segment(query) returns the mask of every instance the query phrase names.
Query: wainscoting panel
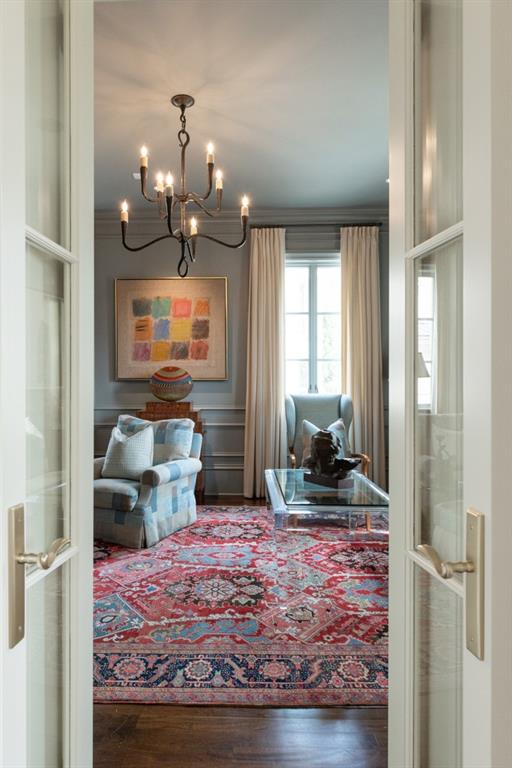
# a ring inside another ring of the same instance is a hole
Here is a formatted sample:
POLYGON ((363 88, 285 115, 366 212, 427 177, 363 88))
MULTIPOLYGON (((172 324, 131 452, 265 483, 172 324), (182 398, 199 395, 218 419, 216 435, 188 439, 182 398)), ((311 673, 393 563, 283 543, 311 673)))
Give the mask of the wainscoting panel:
MULTIPOLYGON (((204 406, 194 403, 195 408, 200 411, 204 427, 203 462, 204 462, 206 494, 241 495, 243 491, 244 437, 244 408, 240 406, 220 406, 212 405, 204 406)), ((145 401, 122 407, 98 407, 95 411, 94 448, 96 456, 104 456, 112 429, 116 425, 118 416, 122 413, 133 414, 144 407, 145 401)))

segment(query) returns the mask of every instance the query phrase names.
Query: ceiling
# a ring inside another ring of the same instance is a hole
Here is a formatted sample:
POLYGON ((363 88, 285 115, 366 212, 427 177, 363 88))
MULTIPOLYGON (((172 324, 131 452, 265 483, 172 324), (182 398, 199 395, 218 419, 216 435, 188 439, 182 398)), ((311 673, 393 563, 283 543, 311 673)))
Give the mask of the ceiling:
POLYGON ((168 101, 174 93, 190 93, 197 103, 187 114, 191 142, 188 149, 189 187, 202 195, 206 180, 205 144, 211 139, 215 144, 217 166, 225 172, 224 197, 226 207, 237 207, 244 192, 256 208, 387 206, 387 168, 387 0, 140 0, 121 0, 117 2, 95 2, 95 68, 96 138, 95 151, 96 209, 117 210, 120 199, 127 197, 133 208, 148 206, 141 199, 131 173, 138 170, 139 145, 146 143, 150 151, 150 173, 171 170, 176 177, 178 169, 177 133, 179 112, 168 101))

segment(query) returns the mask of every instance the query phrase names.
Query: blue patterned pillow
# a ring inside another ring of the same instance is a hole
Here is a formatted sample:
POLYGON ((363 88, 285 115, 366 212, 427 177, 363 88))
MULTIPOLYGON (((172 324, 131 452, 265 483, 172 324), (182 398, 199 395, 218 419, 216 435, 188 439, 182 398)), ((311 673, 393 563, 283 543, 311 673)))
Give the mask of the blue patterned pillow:
POLYGON ((142 473, 153 465, 153 457, 154 437, 152 429, 145 428, 131 435, 123 434, 119 428, 115 427, 112 431, 102 470, 102 477, 108 478, 140 480, 142 473))
POLYGON ((163 420, 152 422, 129 415, 120 415, 116 426, 125 434, 133 434, 149 426, 154 430, 154 452, 153 465, 190 457, 194 428, 194 422, 187 418, 163 420))

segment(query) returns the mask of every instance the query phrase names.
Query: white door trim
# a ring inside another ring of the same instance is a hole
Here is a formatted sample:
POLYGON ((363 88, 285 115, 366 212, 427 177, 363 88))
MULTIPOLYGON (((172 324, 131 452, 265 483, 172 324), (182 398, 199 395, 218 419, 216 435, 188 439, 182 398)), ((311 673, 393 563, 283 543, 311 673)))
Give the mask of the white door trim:
POLYGON ((389 744, 388 759, 390 768, 403 768, 414 765, 413 727, 414 675, 414 655, 413 638, 409 632, 413 562, 405 556, 413 541, 412 525, 407 510, 413 495, 412 476, 404 474, 406 454, 413 450, 411 435, 411 395, 406 382, 406 367, 413 359, 413 345, 405 333, 392 333, 393 328, 404 327, 411 310, 406 304, 406 285, 411 279, 411 269, 404 268, 404 256, 413 246, 413 223, 409 202, 413 197, 413 127, 412 97, 414 40, 411 34, 413 8, 410 0, 395 0, 389 3, 389 64, 390 102, 389 147, 390 207, 389 230, 390 339, 389 348, 389 443, 390 447, 389 466, 390 506, 389 522, 390 544, 390 594, 389 617, 390 631, 389 650, 389 744))
POLYGON ((74 482, 71 489, 72 523, 71 540, 80 552, 71 564, 71 583, 70 622, 73 629, 70 653, 70 768, 90 768, 92 764, 93 733, 92 726, 92 649, 93 635, 92 592, 93 514, 93 495, 94 347, 94 69, 93 0, 70 0, 70 99, 71 167, 71 253, 77 260, 71 267, 71 300, 77 309, 73 319, 72 336, 75 340, 71 353, 71 435, 79 435, 79 440, 72 442, 71 471, 74 482))
POLYGON ((13 768, 26 768, 26 724, 25 720, 26 704, 25 651, 22 643, 12 650, 8 650, 8 565, 7 508, 20 502, 19 489, 24 487, 25 467, 19 456, 24 457, 24 412, 13 406, 19 401, 19 385, 13 369, 13 359, 19 379, 25 382, 25 358, 18 354, 18 334, 11 333, 14 321, 25 338, 25 307, 18 305, 18 292, 12 290, 12 285, 25 285, 25 165, 24 120, 25 111, 24 90, 18 84, 24 80, 25 66, 25 53, 23 45, 25 16, 23 3, 0 2, 0 101, 1 109, 0 132, 0 371, 13 370, 12 377, 0 377, 0 512, 0 585, 2 600, 0 608, 0 676, 2 683, 0 698, 0 762, 13 768), (19 734, 19 744, 13 743, 12 734, 19 734))
POLYGON ((37 247, 55 256, 66 263, 74 263, 78 262, 78 256, 50 239, 30 226, 26 225, 25 228, 25 236, 27 241, 37 247))
POLYGON ((512 596, 510 568, 512 533, 512 516, 510 512, 511 424, 510 394, 512 375, 511 315, 512 261, 511 213, 512 209, 512 154, 511 53, 512 3, 508 0, 467 0, 464 4, 464 70, 466 74, 463 96, 464 125, 474 129, 465 131, 463 164, 465 237, 464 244, 465 286, 464 326, 467 333, 464 343, 464 358, 477 360, 464 382, 465 444, 464 470, 465 503, 486 514, 485 571, 485 659, 480 663, 466 651, 464 674, 465 706, 464 731, 465 764, 482 768, 508 768, 512 763, 512 732, 510 696, 512 688, 512 596))

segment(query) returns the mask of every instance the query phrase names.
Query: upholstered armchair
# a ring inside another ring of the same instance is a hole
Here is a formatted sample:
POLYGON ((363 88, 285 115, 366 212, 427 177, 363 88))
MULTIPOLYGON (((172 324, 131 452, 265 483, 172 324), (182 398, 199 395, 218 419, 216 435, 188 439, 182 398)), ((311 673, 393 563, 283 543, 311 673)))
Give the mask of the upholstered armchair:
POLYGON ((94 533, 96 538, 134 548, 150 547, 170 534, 196 521, 196 501, 194 492, 197 476, 203 466, 200 459, 202 436, 194 432, 189 457, 155 465, 143 472, 140 482, 135 480, 102 478, 101 474, 104 458, 96 459, 94 463, 94 533))
MULTIPOLYGON (((353 405, 351 397, 346 395, 299 394, 301 395, 287 395, 285 401, 285 407, 287 430, 287 441, 291 468, 301 467, 303 460, 303 436, 302 427, 304 419, 311 422, 321 429, 325 429, 339 418, 343 419, 348 442, 348 436, 353 417, 353 405)), ((370 459, 365 453, 354 453, 350 451, 349 456, 361 458, 361 472, 367 476, 370 459)))

